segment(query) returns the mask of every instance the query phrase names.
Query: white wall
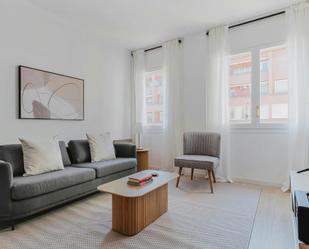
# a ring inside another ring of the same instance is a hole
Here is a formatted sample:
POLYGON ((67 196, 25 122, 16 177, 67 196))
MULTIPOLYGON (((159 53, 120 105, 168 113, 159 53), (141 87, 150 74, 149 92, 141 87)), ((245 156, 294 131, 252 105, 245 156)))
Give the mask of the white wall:
MULTIPOLYGON (((287 164, 288 139, 286 131, 270 130, 234 130, 231 135, 231 176, 235 179, 274 185, 280 185, 286 177, 287 164)), ((206 82, 205 63, 207 60, 207 39, 205 33, 186 36, 184 39, 184 102, 185 131, 198 131, 205 130, 206 114, 205 102, 206 90, 205 86, 206 82)), ((285 24, 283 15, 252 24, 239 27, 231 30, 230 34, 232 49, 236 51, 251 47, 261 43, 266 44, 270 42, 280 41, 285 39, 285 24)))
POLYGON ((33 137, 49 137, 57 134, 66 140, 83 137, 86 131, 94 132, 98 131, 111 131, 114 138, 125 138, 130 137, 130 84, 129 80, 130 70, 129 62, 130 58, 128 50, 119 43, 108 38, 102 39, 70 25, 64 21, 26 1, 10 0, 0 1, 0 115, 1 119, 0 126, 0 143, 16 143, 18 136, 33 137), (18 107, 18 84, 17 65, 24 65, 85 79, 85 121, 56 121, 22 120, 17 119, 18 107))
POLYGON ((183 48, 184 48, 183 54, 184 58, 184 102, 184 124, 185 130, 192 131, 201 131, 205 130, 206 124, 206 91, 205 87, 206 77, 206 63, 207 59, 206 52, 206 37, 205 32, 195 35, 188 36, 184 38, 183 48))
POLYGON ((233 179, 266 184, 276 185, 280 186, 284 182, 287 170, 288 140, 287 133, 282 131, 247 131, 235 132, 231 134, 231 175, 233 179))

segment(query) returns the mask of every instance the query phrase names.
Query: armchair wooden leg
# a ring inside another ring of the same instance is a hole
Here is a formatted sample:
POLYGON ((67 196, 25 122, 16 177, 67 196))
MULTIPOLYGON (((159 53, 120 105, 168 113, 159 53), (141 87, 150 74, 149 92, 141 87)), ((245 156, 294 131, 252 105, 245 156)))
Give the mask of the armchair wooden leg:
POLYGON ((212 175, 214 183, 216 183, 216 179, 214 170, 212 170, 212 175))
POLYGON ((211 191, 211 193, 213 193, 213 189, 212 178, 212 170, 210 169, 206 171, 208 171, 208 173, 209 183, 211 191))
POLYGON ((177 179, 176 186, 177 187, 178 187, 181 175, 182 171, 182 167, 179 167, 179 174, 178 172, 179 175, 177 179))
POLYGON ((194 168, 191 168, 191 180, 193 180, 194 168))

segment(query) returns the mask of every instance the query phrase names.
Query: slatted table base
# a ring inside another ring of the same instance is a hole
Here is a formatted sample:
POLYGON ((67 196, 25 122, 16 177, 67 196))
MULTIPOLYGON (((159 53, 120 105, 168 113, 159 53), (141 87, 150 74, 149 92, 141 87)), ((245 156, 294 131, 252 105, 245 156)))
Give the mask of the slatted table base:
POLYGON ((122 234, 131 236, 137 234, 146 227, 167 211, 168 207, 168 184, 166 184, 142 196, 136 197, 126 197, 113 194, 112 197, 112 228, 113 230, 122 234))

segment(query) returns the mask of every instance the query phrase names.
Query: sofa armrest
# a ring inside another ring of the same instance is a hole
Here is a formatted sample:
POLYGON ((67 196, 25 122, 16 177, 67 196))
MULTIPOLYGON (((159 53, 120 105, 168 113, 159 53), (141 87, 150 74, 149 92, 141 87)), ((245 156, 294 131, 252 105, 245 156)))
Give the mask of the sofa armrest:
POLYGON ((3 161, 0 160, 0 218, 10 217, 10 213, 11 201, 11 196, 10 196, 13 179, 13 172, 11 164, 7 162, 3 161))
POLYGON ((135 144, 127 143, 115 143, 114 145, 116 156, 117 157, 135 158, 136 158, 136 146, 135 144))

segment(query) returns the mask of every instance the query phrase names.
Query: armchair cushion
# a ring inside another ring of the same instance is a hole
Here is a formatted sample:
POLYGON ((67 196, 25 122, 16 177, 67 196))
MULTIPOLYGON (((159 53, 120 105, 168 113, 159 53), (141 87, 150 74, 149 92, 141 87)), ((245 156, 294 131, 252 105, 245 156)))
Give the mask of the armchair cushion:
POLYGON ((181 155, 183 156, 176 157, 175 160, 175 166, 178 167, 192 168, 201 169, 215 169, 219 164, 219 159, 216 157, 200 155, 181 155))

